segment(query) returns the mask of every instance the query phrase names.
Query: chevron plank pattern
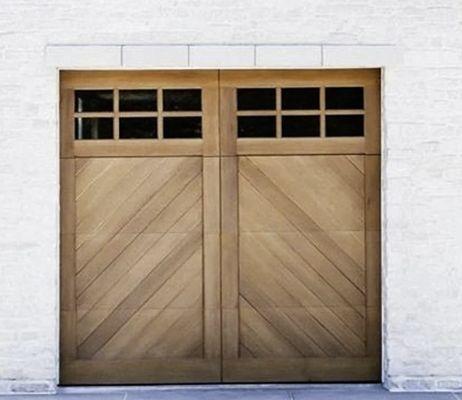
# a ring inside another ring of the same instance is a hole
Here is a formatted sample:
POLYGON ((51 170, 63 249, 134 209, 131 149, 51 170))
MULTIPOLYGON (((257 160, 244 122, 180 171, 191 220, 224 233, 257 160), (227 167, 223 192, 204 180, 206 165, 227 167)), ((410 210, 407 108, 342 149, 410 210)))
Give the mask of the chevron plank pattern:
POLYGON ((257 156, 239 158, 239 310, 240 319, 239 357, 243 359, 283 359, 343 357, 362 357, 366 351, 366 322, 364 164, 363 156, 257 156))
POLYGON ((76 160, 76 268, 77 358, 81 360, 110 361, 116 360, 172 358, 203 358, 203 328, 202 181, 202 159, 198 157, 169 157, 165 158, 97 158, 76 160))

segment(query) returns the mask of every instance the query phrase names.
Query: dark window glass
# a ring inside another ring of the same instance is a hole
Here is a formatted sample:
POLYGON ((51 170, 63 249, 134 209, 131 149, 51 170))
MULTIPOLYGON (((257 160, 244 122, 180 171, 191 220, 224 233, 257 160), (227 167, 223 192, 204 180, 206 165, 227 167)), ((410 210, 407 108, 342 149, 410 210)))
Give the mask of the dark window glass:
POLYGON ((167 89, 163 91, 163 109, 166 111, 201 111, 201 89, 167 89))
POLYGON ((319 92, 319 88, 284 88, 281 92, 281 104, 283 110, 318 110, 320 107, 319 92))
POLYGON ((364 135, 364 115, 327 115, 326 118, 326 137, 362 136, 364 135))
POLYGON ((79 140, 86 139, 113 139, 113 118, 75 118, 75 139, 79 140))
POLYGON ((75 93, 75 112, 109 112, 113 111, 113 90, 76 90, 75 93))
POLYGON ((320 137, 320 116, 282 116, 282 137, 320 137))
POLYGON ((149 117, 133 117, 129 118, 119 118, 119 135, 120 139, 150 139, 157 138, 157 118, 149 117))
POLYGON ((237 89, 237 110, 275 110, 276 106, 276 93, 275 89, 260 89, 258 88, 252 89, 237 89))
POLYGON ((176 138, 180 139, 197 138, 202 138, 202 122, 201 117, 165 117, 163 120, 163 134, 164 138, 168 139, 172 139, 176 138))
POLYGON ((238 138, 272 138, 276 136, 276 118, 273 116, 238 116, 238 138))
POLYGON ((157 92, 154 90, 120 90, 119 95, 119 111, 157 111, 157 92))
POLYGON ((338 88, 326 88, 326 109, 363 109, 364 104, 363 93, 363 87, 340 87, 338 88))

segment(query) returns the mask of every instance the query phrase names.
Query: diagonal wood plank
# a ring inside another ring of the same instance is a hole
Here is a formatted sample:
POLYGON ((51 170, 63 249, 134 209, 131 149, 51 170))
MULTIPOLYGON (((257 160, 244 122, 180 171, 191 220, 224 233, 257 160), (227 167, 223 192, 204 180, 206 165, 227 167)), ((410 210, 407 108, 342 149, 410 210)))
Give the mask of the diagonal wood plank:
MULTIPOLYGON (((162 237, 162 233, 166 232, 177 233, 183 233, 188 231, 199 222, 201 222, 200 181, 194 179, 176 199, 168 204, 166 208, 162 210, 144 230, 136 234, 117 234, 123 236, 127 236, 132 241, 124 248, 119 248, 115 251, 118 255, 110 258, 106 261, 109 265, 78 295, 78 304, 87 308, 93 304, 106 293, 109 288, 121 279, 127 273, 129 268, 139 260, 149 247, 162 237)), ((107 247, 117 246, 117 240, 115 243, 107 247)))
MULTIPOLYGON (((200 250, 196 253, 161 286, 151 297, 117 332, 95 355, 94 358, 109 359, 136 357, 141 357, 159 336, 158 329, 164 329, 158 319, 165 309, 182 309, 193 310, 195 306, 202 313, 199 301, 202 295, 202 259, 200 250)), ((202 322, 202 316, 198 320, 202 322)))
POLYGON ((266 357, 277 355, 285 357, 302 357, 303 355, 300 351, 268 322, 242 295, 239 299, 239 306, 241 318, 241 342, 257 356, 266 357))
MULTIPOLYGON (((239 165, 240 171, 254 186, 261 194, 271 201, 300 232, 312 243, 335 265, 342 265, 342 269, 346 269, 350 271, 350 275, 354 277, 355 271, 363 269, 357 265, 355 261, 338 246, 325 231, 324 231, 295 203, 269 179, 246 157, 241 157, 239 165), (313 232, 317 233, 314 236, 313 232)), ((355 285, 361 288, 364 284, 363 277, 355 279, 355 285)))
POLYGON ((333 286, 326 281, 322 274, 320 274, 300 257, 292 249, 279 239, 279 234, 269 234, 254 234, 251 236, 254 243, 258 242, 264 246, 266 250, 279 260, 286 270, 290 272, 293 276, 318 297, 323 304, 329 307, 333 310, 339 310, 335 313, 341 318, 343 322, 359 335, 364 335, 364 327, 365 309, 362 313, 357 311, 356 307, 364 306, 365 299, 364 296, 359 296, 356 300, 346 298, 333 286))
MULTIPOLYGON (((118 239, 117 233, 140 233, 144 231, 149 224, 159 216, 162 212, 177 196, 183 192, 190 182, 197 178, 199 172, 197 169, 191 168, 192 164, 186 163, 182 167, 177 174, 175 174, 169 179, 165 179, 159 188, 153 192, 153 188, 148 186, 147 190, 140 196, 132 196, 131 200, 126 202, 125 207, 121 211, 122 215, 115 217, 108 222, 104 232, 100 234, 93 236, 86 242, 86 246, 83 246, 77 250, 77 290, 79 294, 87 287, 89 283, 107 267, 108 260, 112 261, 116 257, 122 252, 123 247, 116 245, 109 248, 115 251, 104 252, 106 245, 112 241, 118 239), (98 255, 99 253, 103 260, 96 259, 93 263, 91 263, 98 255)), ((193 197, 197 194, 198 193, 193 193, 193 197)), ((127 236, 120 236, 126 239, 127 236)))
MULTIPOLYGON (((193 157, 189 159, 175 159, 157 172, 158 162, 151 163, 151 172, 146 182, 138 186, 136 192, 117 208, 110 208, 111 213, 107 216, 103 224, 99 224, 98 235, 94 236, 76 228, 77 235, 85 240, 89 237, 93 239, 83 244, 79 243, 82 239, 78 239, 77 265, 79 272, 98 251, 101 245, 123 229, 127 232, 138 233, 145 223, 146 216, 151 218, 157 207, 163 208, 161 204, 166 204, 181 191, 188 181, 200 173, 201 168, 200 159, 193 157)), ((80 202, 76 202, 77 209, 80 202)))
POLYGON ((85 358, 89 358, 116 333, 119 328, 133 315, 168 278, 190 258, 201 244, 202 231, 195 231, 182 240, 174 250, 167 255, 156 268, 149 273, 145 278, 111 313, 87 338, 78 348, 80 357, 85 358))
POLYGON ((297 299, 295 304, 305 307, 318 320, 353 354, 362 354, 364 350, 364 340, 356 333, 357 327, 354 332, 343 320, 343 313, 351 308, 325 304, 323 296, 319 297, 303 284, 276 258, 259 243, 254 240, 248 241, 243 240, 241 244, 242 253, 241 264, 241 291, 246 297, 253 298, 252 303, 258 308, 268 308, 268 298, 275 307, 295 307, 290 304, 285 305, 281 298, 276 297, 274 291, 268 291, 269 282, 276 282, 297 299), (250 280, 252 275, 247 274, 246 270, 255 270, 255 274, 261 283, 257 284, 255 280, 250 280), (265 298, 260 300, 258 294, 265 293, 265 298))
POLYGON ((364 176, 342 156, 333 157, 323 156, 317 156, 305 157, 299 156, 283 157, 274 156, 270 157, 246 157, 257 168, 294 203, 315 222, 318 227, 325 231, 338 230, 359 230, 364 228, 364 176))

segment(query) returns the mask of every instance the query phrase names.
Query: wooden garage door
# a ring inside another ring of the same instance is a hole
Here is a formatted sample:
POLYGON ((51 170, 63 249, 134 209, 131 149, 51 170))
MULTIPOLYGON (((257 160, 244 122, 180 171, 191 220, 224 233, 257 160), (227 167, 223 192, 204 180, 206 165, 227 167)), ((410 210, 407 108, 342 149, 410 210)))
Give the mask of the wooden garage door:
POLYGON ((379 379, 379 114, 379 79, 377 71, 239 71, 175 72, 67 72, 61 76, 61 384, 269 381, 371 381, 379 379))

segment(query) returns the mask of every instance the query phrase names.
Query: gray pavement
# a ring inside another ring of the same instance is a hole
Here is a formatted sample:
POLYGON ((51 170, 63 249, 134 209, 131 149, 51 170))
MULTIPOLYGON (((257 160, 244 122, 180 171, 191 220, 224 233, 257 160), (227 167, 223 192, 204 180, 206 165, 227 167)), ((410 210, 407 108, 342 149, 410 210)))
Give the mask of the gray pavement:
POLYGON ((69 388, 61 389, 57 395, 18 395, 0 396, 0 400, 31 400, 38 399, 71 400, 213 400, 300 400, 384 400, 390 399, 399 400, 462 400, 462 393, 431 393, 427 392, 417 393, 390 393, 379 385, 254 385, 248 386, 244 385, 230 386, 222 385, 220 386, 165 386, 141 387, 75 388, 69 388))

